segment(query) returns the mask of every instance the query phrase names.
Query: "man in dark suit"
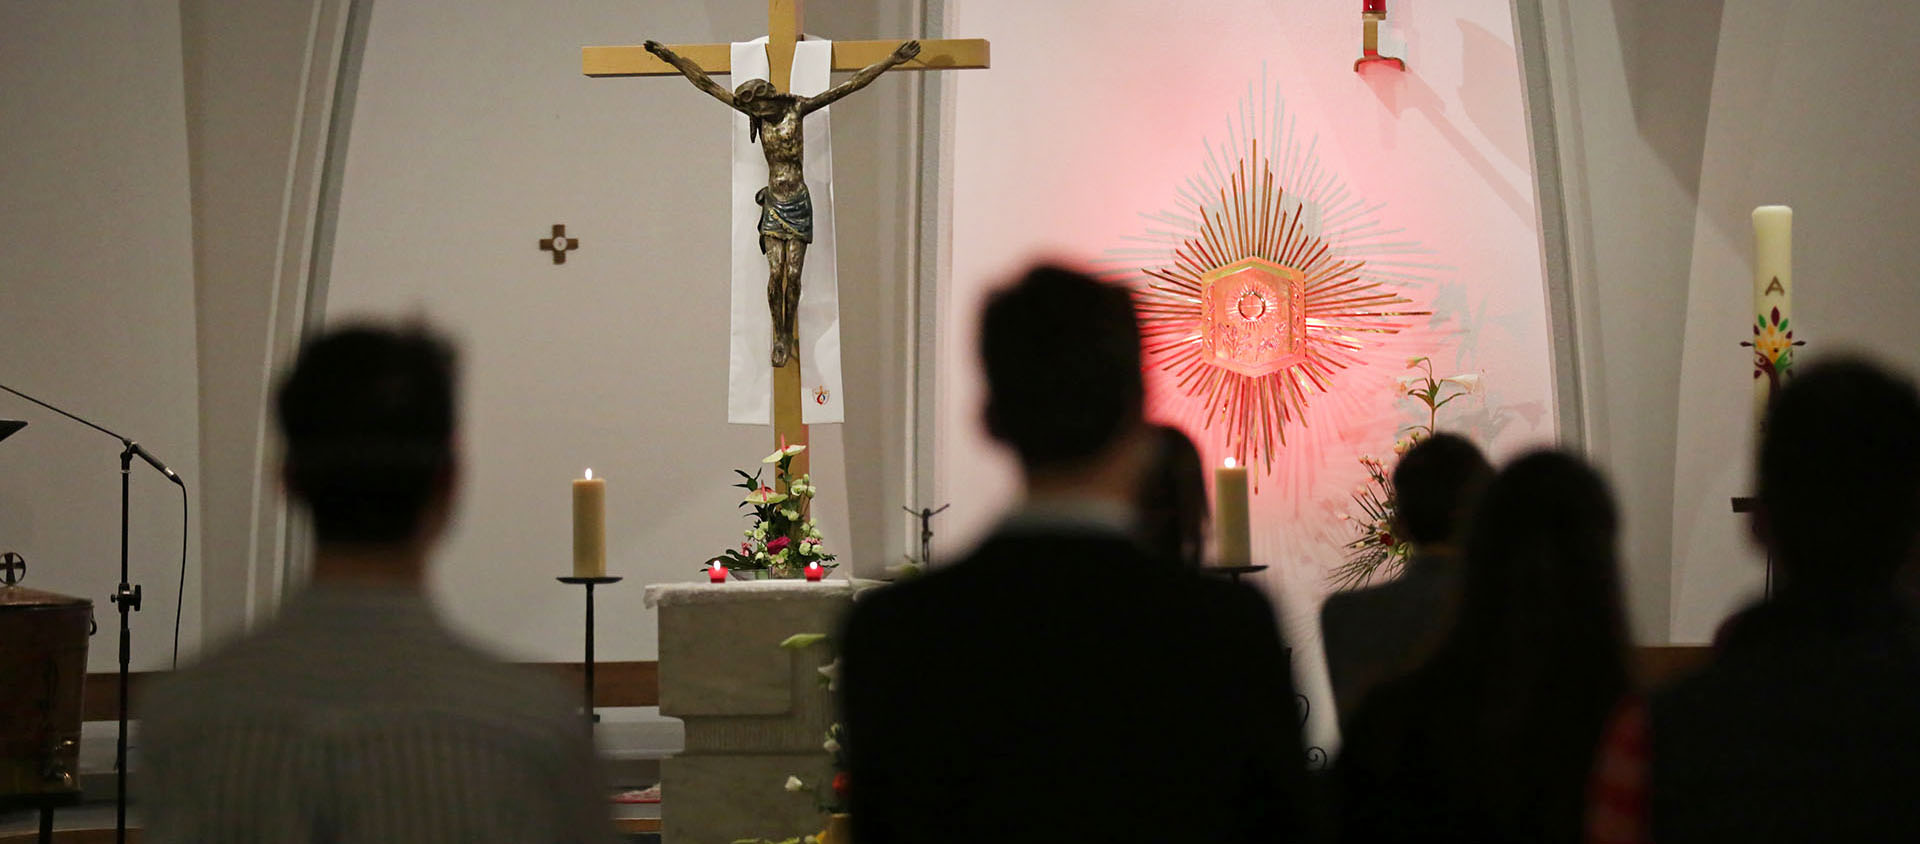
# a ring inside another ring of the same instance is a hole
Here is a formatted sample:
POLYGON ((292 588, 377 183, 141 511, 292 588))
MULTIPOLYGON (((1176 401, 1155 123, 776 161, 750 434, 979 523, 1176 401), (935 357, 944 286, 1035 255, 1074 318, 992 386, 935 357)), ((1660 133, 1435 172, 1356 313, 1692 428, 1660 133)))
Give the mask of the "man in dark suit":
POLYGON ((1920 653, 1913 612, 1895 595, 1894 573, 1911 559, 1920 525, 1920 399, 1911 383, 1865 362, 1844 360, 1808 367, 1780 393, 1769 411, 1758 463, 1760 509, 1754 527, 1775 565, 1774 598, 1739 613, 1724 628, 1713 659, 1701 672, 1654 696, 1647 712, 1650 745, 1616 725, 1614 743, 1648 747, 1651 839, 1659 842, 1920 841, 1920 803, 1912 793, 1920 772, 1920 653))
POLYGON ((1027 497, 1005 523, 965 560, 917 579, 869 593, 857 601, 844 632, 842 691, 855 837, 858 842, 1296 841, 1304 825, 1306 783, 1297 709, 1287 659, 1267 600, 1250 588, 1207 577, 1144 552, 1131 536, 1133 498, 1148 452, 1137 323, 1129 293, 1072 271, 1042 266, 990 300, 981 327, 989 432, 1018 453, 1027 497))
POLYGON ((1461 562, 1456 537, 1479 494, 1492 477, 1492 468, 1477 447, 1462 437, 1441 433, 1426 438, 1407 451, 1393 471, 1398 526, 1414 547, 1404 573, 1392 582, 1330 596, 1323 605, 1321 619, 1324 648, 1337 711, 1343 725, 1370 691, 1421 666, 1451 629, 1461 587, 1461 562))

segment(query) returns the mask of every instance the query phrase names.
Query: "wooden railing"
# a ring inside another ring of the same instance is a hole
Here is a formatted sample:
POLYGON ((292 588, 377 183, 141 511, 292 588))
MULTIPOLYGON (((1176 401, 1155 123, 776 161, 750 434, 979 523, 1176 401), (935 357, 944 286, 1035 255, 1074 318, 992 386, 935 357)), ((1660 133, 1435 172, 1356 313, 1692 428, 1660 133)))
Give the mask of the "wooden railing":
MULTIPOLYGON (((627 661, 623 662, 598 662, 595 667, 595 705, 601 707, 658 706, 658 663, 653 661, 627 661)), ((82 721, 112 721, 118 718, 118 676, 114 671, 87 674, 82 705, 82 721)), ((529 666, 552 672, 571 690, 583 686, 583 663, 530 663, 529 666)), ((141 685, 167 672, 135 672, 130 675, 131 694, 137 716, 141 685)))
MULTIPOLYGON (((657 706, 659 701, 658 663, 653 661, 600 662, 596 665, 595 704, 601 707, 657 706)), ((1711 651, 1707 646, 1671 645, 1635 648, 1635 667, 1639 678, 1645 686, 1656 686, 1682 675, 1703 664, 1711 651)), ((94 673, 87 676, 83 706, 83 721, 105 721, 117 719, 117 676, 113 673, 94 673)), ((566 663, 531 663, 530 666, 553 672, 570 688, 577 688, 583 683, 581 662, 566 663)), ((140 685, 165 672, 137 672, 131 675, 133 699, 138 703, 140 685)))

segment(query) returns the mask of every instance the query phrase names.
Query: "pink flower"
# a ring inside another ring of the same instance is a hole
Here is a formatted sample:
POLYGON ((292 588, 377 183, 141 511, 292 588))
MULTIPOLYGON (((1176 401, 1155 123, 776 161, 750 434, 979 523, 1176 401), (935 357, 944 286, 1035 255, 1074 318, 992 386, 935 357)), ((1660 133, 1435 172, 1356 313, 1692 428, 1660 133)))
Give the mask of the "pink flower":
POLYGON ((769 552, 777 553, 785 549, 792 543, 789 537, 782 536, 772 540, 767 543, 767 548, 769 552))
POLYGON ((744 554, 752 554, 752 548, 750 543, 743 542, 740 547, 741 553, 744 554))

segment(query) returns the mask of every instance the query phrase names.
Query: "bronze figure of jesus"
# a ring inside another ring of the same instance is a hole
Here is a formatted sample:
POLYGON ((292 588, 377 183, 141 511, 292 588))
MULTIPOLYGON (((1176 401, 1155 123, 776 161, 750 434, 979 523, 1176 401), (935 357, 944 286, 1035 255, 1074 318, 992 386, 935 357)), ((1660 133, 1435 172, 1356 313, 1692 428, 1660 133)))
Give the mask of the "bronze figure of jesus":
POLYGON ((773 325, 771 365, 781 368, 797 348, 797 307, 801 291, 801 273, 806 251, 813 238, 813 206, 803 175, 804 149, 802 124, 805 116, 869 85, 884 72, 919 55, 919 41, 907 41, 886 58, 856 72, 849 80, 809 98, 778 91, 769 80, 747 80, 730 93, 698 66, 658 42, 648 40, 644 49, 674 66, 698 88, 749 117, 752 137, 761 143, 769 172, 768 186, 755 193, 761 212, 758 228, 761 249, 769 264, 768 296, 773 325))

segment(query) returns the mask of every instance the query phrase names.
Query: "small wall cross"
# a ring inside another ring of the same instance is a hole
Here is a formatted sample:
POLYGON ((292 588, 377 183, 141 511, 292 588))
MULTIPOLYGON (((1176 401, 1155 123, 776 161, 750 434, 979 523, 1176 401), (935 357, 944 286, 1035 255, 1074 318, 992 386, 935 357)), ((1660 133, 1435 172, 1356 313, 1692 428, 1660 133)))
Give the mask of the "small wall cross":
POLYGON ((552 252, 553 264, 565 264, 568 251, 579 249, 580 241, 576 238, 566 237, 564 224, 553 224, 552 229, 552 236, 539 240, 539 249, 552 252))
POLYGON ((25 559, 16 552, 6 552, 0 555, 0 581, 9 587, 22 581, 27 568, 25 559))

